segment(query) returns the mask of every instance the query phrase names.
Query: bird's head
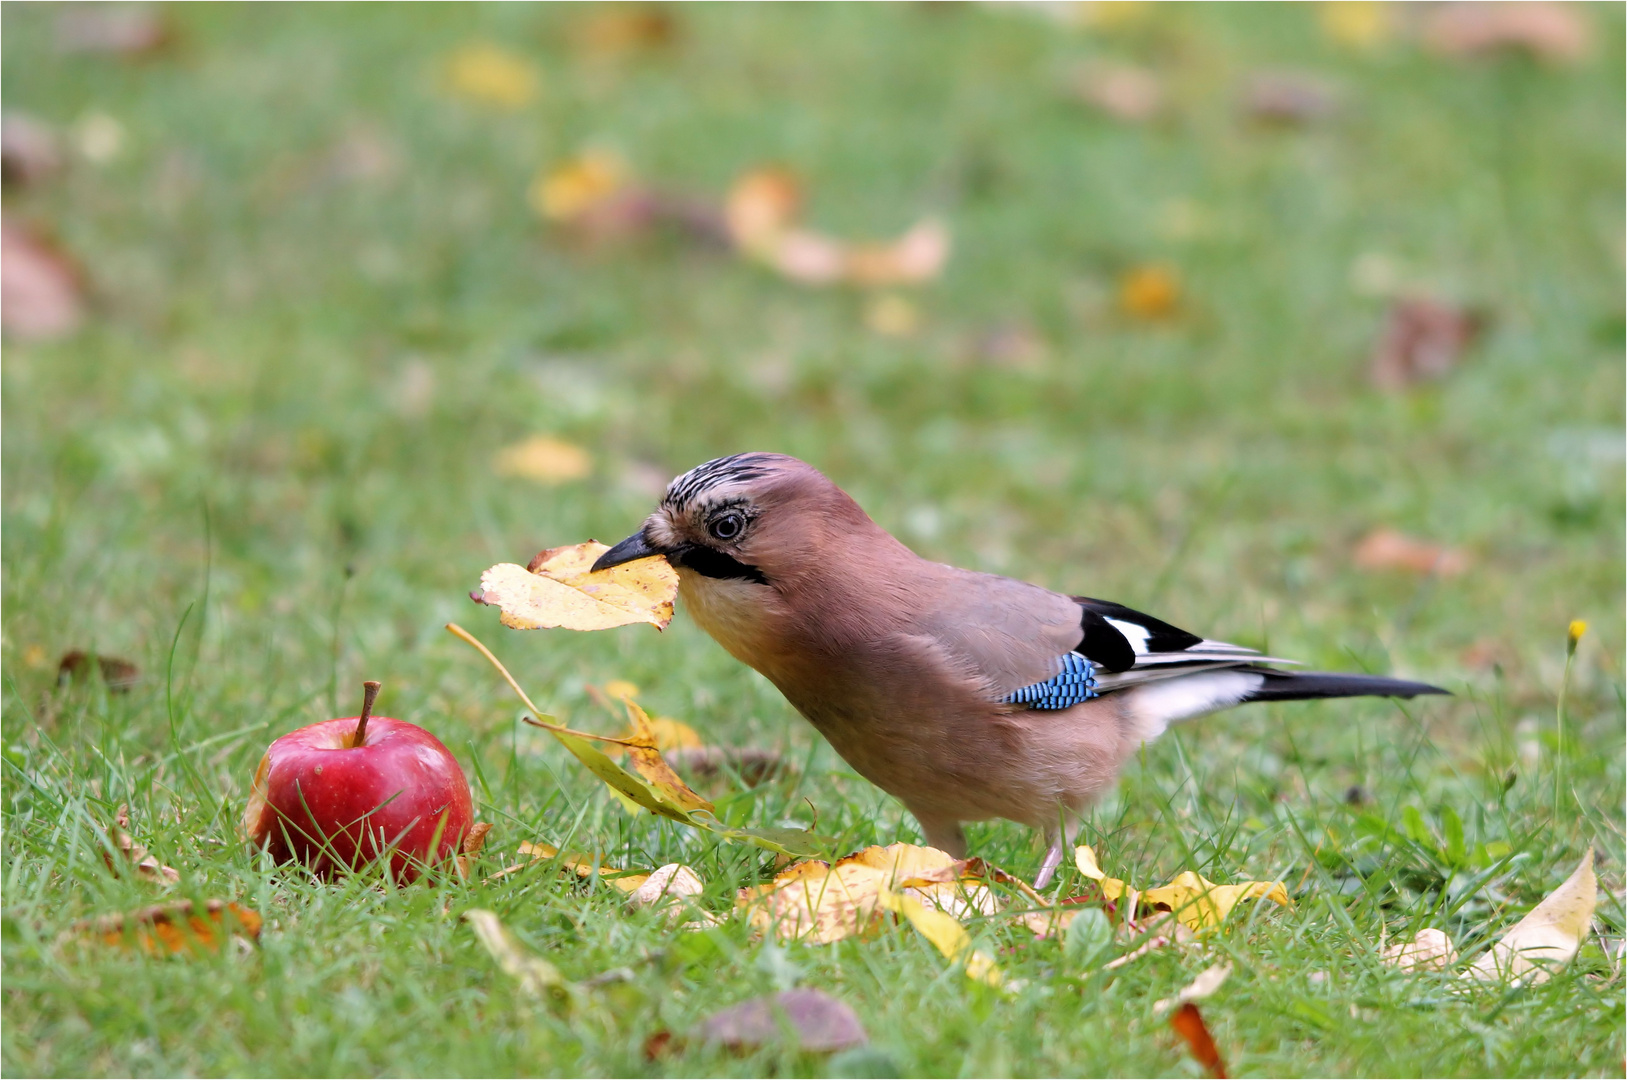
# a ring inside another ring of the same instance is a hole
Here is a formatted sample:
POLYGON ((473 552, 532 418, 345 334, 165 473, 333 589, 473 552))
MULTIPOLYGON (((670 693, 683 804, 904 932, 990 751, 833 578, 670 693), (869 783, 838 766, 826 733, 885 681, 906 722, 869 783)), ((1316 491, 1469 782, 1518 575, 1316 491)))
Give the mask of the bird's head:
POLYGON ((677 568, 710 579, 744 581, 762 585, 779 584, 804 572, 831 536, 831 530, 876 528, 852 500, 818 470, 794 457, 754 452, 711 460, 677 477, 669 484, 660 503, 639 530, 604 553, 593 566, 597 571, 649 556, 662 554, 677 568))

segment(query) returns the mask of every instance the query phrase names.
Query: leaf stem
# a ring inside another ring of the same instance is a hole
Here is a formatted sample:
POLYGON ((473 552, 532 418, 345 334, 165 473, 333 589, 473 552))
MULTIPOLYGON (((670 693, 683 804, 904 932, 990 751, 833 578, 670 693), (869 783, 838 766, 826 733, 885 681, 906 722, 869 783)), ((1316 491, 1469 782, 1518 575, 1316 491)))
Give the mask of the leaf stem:
POLYGON ((499 672, 526 706, 536 714, 536 718, 521 717, 526 723, 549 730, 583 738, 633 747, 643 748, 647 743, 574 730, 562 725, 553 716, 542 711, 535 705, 502 663, 474 636, 457 624, 447 623, 445 629, 476 648, 499 672))

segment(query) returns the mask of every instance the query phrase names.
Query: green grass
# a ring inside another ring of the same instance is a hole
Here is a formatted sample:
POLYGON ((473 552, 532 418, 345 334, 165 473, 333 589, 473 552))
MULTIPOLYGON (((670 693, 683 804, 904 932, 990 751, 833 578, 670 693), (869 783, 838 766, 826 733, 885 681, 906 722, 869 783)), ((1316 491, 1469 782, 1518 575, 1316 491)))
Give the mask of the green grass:
MULTIPOLYGON (((1238 969, 1204 1011, 1235 1075, 1621 1075, 1622 965, 1593 939, 1566 973, 1529 990, 1471 989, 1382 967, 1377 941, 1438 925, 1472 952, 1598 851, 1601 929, 1619 949, 1623 915, 1623 63, 1620 7, 1592 7, 1595 52, 1581 67, 1444 62, 1402 43, 1362 56, 1327 43, 1309 6, 1162 9, 1120 32, 1067 30, 1028 12, 923 5, 681 8, 677 47, 651 57, 586 58, 570 33, 591 8, 176 6, 176 49, 136 63, 56 55, 49 7, 6 6, 4 102, 64 126, 98 110, 124 126, 123 154, 7 200, 6 213, 51 224, 96 284, 96 317, 68 341, 7 345, 3 373, 4 1029, 5 1074, 822 1074, 820 1059, 722 1056, 696 1046, 651 1065, 642 1042, 783 982, 783 959, 857 1009, 881 1057, 835 1064, 919 1075, 1194 1075, 1152 1006, 1213 960, 1167 950, 1104 978, 1002 924, 975 928, 1023 990, 1006 1000, 970 984, 914 933, 775 954, 738 922, 695 936, 548 873, 392 890, 365 879, 318 884, 263 866, 234 836, 254 762, 276 734, 353 709, 363 677, 385 682, 381 711, 434 729, 469 767, 496 868, 525 839, 596 849, 614 866, 694 865, 716 911, 770 870, 766 854, 626 814, 538 731, 476 654, 440 630, 452 618, 484 637, 540 702, 574 725, 610 730, 584 686, 622 677, 716 743, 776 747, 799 766, 793 778, 722 799, 730 818, 760 825, 819 823, 841 850, 919 837, 903 809, 850 772, 772 690, 680 617, 668 632, 510 633, 464 597, 484 567, 558 543, 622 537, 651 505, 648 479, 738 449, 777 449, 813 460, 923 554, 1141 606, 1180 625, 1331 668, 1394 671, 1451 686, 1455 698, 1252 707, 1189 725, 1149 748, 1088 826, 1109 871, 1154 884, 1189 866, 1217 880, 1284 877, 1297 907, 1251 911, 1215 945, 1238 969), (945 277, 914 296, 924 328, 904 341, 866 330, 862 294, 802 289, 672 235, 582 251, 549 234, 524 203, 534 172, 588 145, 614 145, 640 175, 695 192, 721 191, 742 168, 780 160, 807 179, 814 222, 845 235, 892 235, 928 211, 951 221, 957 245, 945 277), (73 920, 150 903, 161 890, 107 873, 91 825, 128 801, 138 835, 186 877, 170 894, 239 898, 268 918, 258 949, 202 959, 150 959, 60 944, 73 920), (1410 281, 1488 310, 1492 328, 1447 381, 1396 397, 1369 390, 1363 369, 1384 305, 1351 283, 1378 255, 1410 281), (631 968, 573 1020, 524 1001, 457 917, 485 906, 573 980, 631 968), (1335 121, 1301 131, 1260 130, 1235 115, 1234 87, 1253 68, 1288 64, 1338 80, 1348 105, 1335 121), (1069 71, 1092 57, 1139 60, 1171 74, 1173 116, 1150 127, 1118 126, 1067 98, 1069 71), (505 114, 448 98, 435 75, 448 48, 473 39, 503 42, 542 69, 538 102, 505 114), (1465 549, 1471 569, 1442 581, 1355 570, 1353 546, 1379 525, 1465 549), (591 480, 549 489, 491 473, 494 451, 537 431, 578 442, 596 458, 591 480), (1113 313, 1118 273, 1144 262, 1175 266, 1186 290, 1180 318, 1146 327, 1113 313), (145 677, 130 694, 55 684, 55 658, 73 647, 133 658, 145 677), (385 141, 399 168, 374 179, 331 179, 321 162, 356 129, 385 141), (1590 620, 1572 677, 1557 801, 1555 708, 1568 619, 1590 620), (1008 324, 1028 327, 1045 349, 1019 366, 981 358, 975 341, 1008 324)), ((1029 874, 1041 851, 1022 828, 972 826, 975 852, 1029 874)))

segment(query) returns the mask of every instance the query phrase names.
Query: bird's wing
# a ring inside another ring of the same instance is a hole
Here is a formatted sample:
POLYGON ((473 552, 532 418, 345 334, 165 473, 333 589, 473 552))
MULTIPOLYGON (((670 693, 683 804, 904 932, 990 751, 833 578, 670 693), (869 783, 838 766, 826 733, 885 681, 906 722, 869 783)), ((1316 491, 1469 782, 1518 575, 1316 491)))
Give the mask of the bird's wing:
POLYGON ((1205 671, 1271 663, 1295 663, 1285 659, 1265 656, 1256 650, 1218 640, 1206 639, 1120 604, 1087 597, 1071 597, 1079 621, 1077 645, 1057 659, 1059 669, 1054 675, 1005 691, 1001 700, 1038 709, 1064 709, 1095 696, 1205 671))

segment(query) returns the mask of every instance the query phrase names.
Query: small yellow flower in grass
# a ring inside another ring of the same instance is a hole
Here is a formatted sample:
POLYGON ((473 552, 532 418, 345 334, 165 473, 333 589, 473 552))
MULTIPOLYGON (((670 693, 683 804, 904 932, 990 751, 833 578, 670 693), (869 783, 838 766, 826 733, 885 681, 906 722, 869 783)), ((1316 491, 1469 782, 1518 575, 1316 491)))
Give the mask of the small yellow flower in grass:
POLYGON ((1570 622, 1568 628, 1567 651, 1568 655, 1574 654, 1580 640, 1585 634, 1588 628, 1588 623, 1584 620, 1577 619, 1570 622))

